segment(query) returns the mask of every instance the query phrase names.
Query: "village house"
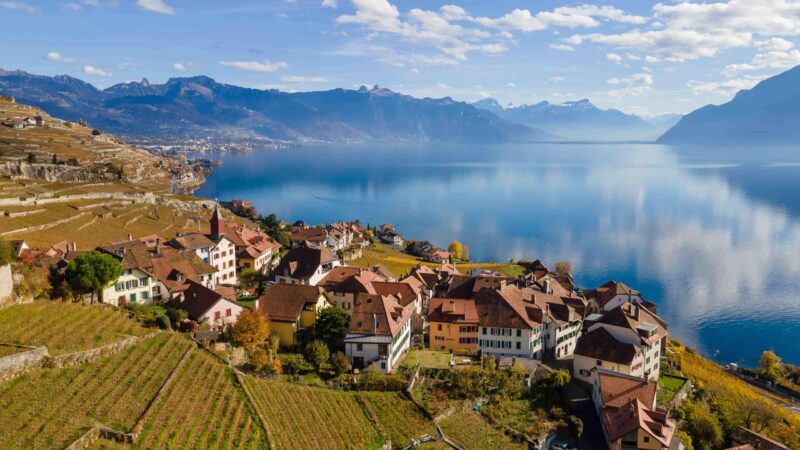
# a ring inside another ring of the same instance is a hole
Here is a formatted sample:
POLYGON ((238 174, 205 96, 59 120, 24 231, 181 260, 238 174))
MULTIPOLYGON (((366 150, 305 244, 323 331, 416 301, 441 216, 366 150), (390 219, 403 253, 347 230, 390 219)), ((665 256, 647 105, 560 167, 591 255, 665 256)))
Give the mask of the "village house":
POLYGON ((370 294, 358 294, 355 300, 345 341, 345 352, 354 368, 359 369, 374 367, 384 373, 391 373, 394 369, 396 364, 410 347, 411 337, 411 308, 403 308, 395 297, 370 294))
POLYGON ((276 284, 265 292, 258 300, 257 309, 263 312, 268 319, 271 332, 279 336, 281 347, 292 347, 306 345, 313 337, 313 332, 319 313, 331 305, 324 296, 322 287, 294 284, 276 284))
POLYGON ((166 246, 158 246, 151 259, 153 273, 157 282, 153 284, 153 291, 152 296, 155 301, 169 301, 173 299, 190 286, 190 282, 196 283, 214 291, 217 287, 214 275, 216 271, 213 267, 203 261, 193 253, 183 253, 166 246))
POLYGON ((290 250, 282 257, 280 262, 273 272, 276 283, 317 285, 330 271, 336 267, 341 266, 341 263, 330 250, 323 248, 316 248, 305 246, 300 246, 290 250))
POLYGON ((330 224, 326 227, 327 237, 325 245, 335 251, 342 250, 346 248, 355 242, 358 227, 354 224, 347 222, 338 222, 330 224))
POLYGON ((446 264, 451 262, 451 254, 443 249, 437 248, 433 248, 432 250, 422 255, 424 260, 440 264, 446 264))
POLYGON ((588 328, 589 333, 599 328, 605 328, 616 341, 636 345, 644 356, 643 377, 649 379, 657 379, 659 375, 660 363, 660 358, 666 343, 667 331, 665 322, 646 308, 636 303, 626 303, 606 313, 588 328))
MULTIPOLYGON (((375 264, 371 266, 370 265, 369 270, 385 279, 386 281, 393 282, 398 281, 396 275, 383 265, 381 264, 375 264)), ((413 284, 418 285, 417 282, 413 284)))
POLYGON ((655 305, 642 299, 641 293, 621 282, 615 281, 610 281, 595 289, 586 291, 586 295, 592 305, 594 306, 595 310, 608 312, 626 303, 633 303, 642 304, 655 313, 655 305))
POLYGON ((602 369, 594 369, 598 372, 594 377, 593 402, 600 418, 602 428, 609 450, 641 449, 646 450, 665 450, 678 448, 675 433, 677 429, 675 421, 669 418, 669 412, 656 407, 656 397, 657 383, 639 378, 606 371, 602 369))
POLYGON ((479 318, 474 299, 455 299, 435 298, 430 300, 428 311, 430 348, 440 350, 450 350, 454 352, 464 352, 473 353, 478 351, 479 331, 479 318))
POLYGON ((600 327, 589 332, 580 337, 574 352, 573 369, 573 377, 587 383, 594 383, 593 377, 596 372, 595 368, 642 378, 644 377, 644 365, 645 359, 640 347, 632 344, 618 341, 604 328, 600 327))
POLYGON ((324 281, 325 290, 325 294, 330 302, 350 314, 352 313, 354 303, 355 299, 358 294, 377 294, 373 284, 374 281, 383 281, 383 278, 373 272, 359 268, 347 267, 340 267, 331 272, 331 276, 337 270, 336 277, 326 277, 324 281), (339 278, 345 273, 350 273, 352 274, 344 278, 339 278))
POLYGON ((236 251, 237 271, 240 272, 246 269, 250 269, 262 273, 266 273, 276 261, 275 257, 282 246, 273 240, 268 234, 256 228, 252 228, 237 224, 225 224, 225 237, 233 243, 236 251))
POLYGON ((378 236, 382 242, 401 248, 403 247, 404 241, 402 235, 396 232, 395 227, 390 224, 382 224, 378 231, 378 236))
POLYGON ((170 241, 169 244, 179 250, 194 253, 204 261, 216 269, 215 278, 215 285, 227 284, 232 285, 237 285, 236 259, 235 245, 225 235, 225 223, 219 208, 216 207, 210 221, 210 234, 194 233, 180 234, 170 241))
POLYGON ((212 330, 224 330, 236 323, 239 314, 246 308, 233 299, 224 296, 195 282, 189 281, 187 288, 171 301, 175 306, 187 311, 189 319, 201 324, 206 322, 212 330))
POLYGON ((328 239, 328 233, 326 229, 322 227, 294 227, 290 234, 290 238, 293 248, 304 246, 316 248, 321 248, 325 247, 328 239))
POLYGON ((130 240, 124 242, 98 247, 97 250, 115 257, 120 261, 122 268, 122 275, 109 286, 101 291, 101 301, 116 306, 123 306, 129 303, 150 303, 152 300, 151 296, 154 279, 152 271, 152 266, 147 248, 137 240, 130 240))
POLYGON ((544 351, 544 313, 542 309, 530 300, 526 301, 522 292, 514 286, 510 286, 502 290, 484 289, 475 294, 475 303, 478 314, 480 329, 478 347, 483 353, 498 356, 510 356, 533 359, 541 359, 544 351))
POLYGON ((23 254, 31 249, 29 245, 23 240, 11 240, 10 243, 15 257, 21 258, 23 254))

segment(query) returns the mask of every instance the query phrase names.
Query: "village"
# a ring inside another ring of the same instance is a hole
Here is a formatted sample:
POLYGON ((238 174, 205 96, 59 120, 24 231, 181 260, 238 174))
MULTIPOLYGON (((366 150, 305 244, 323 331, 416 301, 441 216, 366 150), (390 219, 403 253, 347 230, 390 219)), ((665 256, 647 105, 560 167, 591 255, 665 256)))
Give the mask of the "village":
MULTIPOLYGON (((180 233, 169 240, 156 235, 136 236, 88 250, 66 241, 46 249, 33 249, 23 240, 10 241, 16 259, 49 274, 54 295, 72 296, 82 303, 99 303, 150 315, 160 327, 179 329, 220 350, 241 366, 270 377, 292 372, 295 381, 319 376, 304 371, 329 365, 348 383, 374 383, 376 374, 396 381, 399 372, 416 381, 422 406, 436 410, 437 397, 448 395, 428 381, 417 381, 421 370, 436 377, 448 372, 471 374, 479 367, 515 375, 528 392, 546 388, 561 376, 559 395, 564 397, 566 411, 542 412, 527 418, 528 432, 511 433, 532 448, 680 449, 685 435, 673 413, 692 392, 692 383, 685 377, 671 373, 668 324, 658 316, 657 307, 634 288, 616 280, 586 290, 575 284, 568 264, 561 262, 553 272, 539 260, 520 261, 521 275, 514 277, 479 267, 463 273, 457 268, 456 255, 423 241, 407 241, 394 226, 364 227, 357 221, 316 226, 278 222, 269 230, 226 221, 219 205, 210 210, 207 232, 180 233), (406 273, 394 273, 381 263, 363 267, 348 263, 375 246, 413 252, 420 263, 406 273), (230 336, 241 319, 251 322, 254 314, 267 324, 271 336, 262 344, 271 349, 266 356, 256 348, 237 348, 230 336), (80 285, 80 270, 98 271, 101 264, 118 265, 120 275, 100 285, 80 285), (341 324, 332 334, 331 321, 341 324)), ((468 394, 476 410, 492 399, 493 392, 482 387, 468 394)), ((252 218, 254 210, 248 202, 234 201, 225 205, 252 218)), ((743 428, 738 443, 754 444, 764 437, 743 428)), ((560 401, 541 404, 550 409, 560 401)))

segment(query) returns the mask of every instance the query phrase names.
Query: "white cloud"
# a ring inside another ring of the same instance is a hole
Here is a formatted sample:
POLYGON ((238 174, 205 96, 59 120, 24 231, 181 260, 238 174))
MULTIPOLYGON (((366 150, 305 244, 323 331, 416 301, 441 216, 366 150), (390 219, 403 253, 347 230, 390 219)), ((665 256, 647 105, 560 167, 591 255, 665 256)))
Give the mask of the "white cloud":
POLYGON ((113 75, 109 72, 105 71, 90 65, 87 65, 83 67, 83 71, 85 74, 93 76, 108 77, 112 76, 113 75))
POLYGON ((567 51, 571 51, 569 52, 575 51, 575 48, 569 45, 565 44, 550 44, 549 47, 556 50, 567 51))
POLYGON ((549 81, 555 83, 559 83, 565 81, 565 78, 562 76, 556 76, 549 78, 549 81))
POLYGON ((33 14, 40 12, 40 9, 23 2, 9 1, 0 2, 0 7, 7 9, 20 11, 33 14))
POLYGON ((437 83, 436 86, 439 89, 444 89, 442 90, 450 89, 450 86, 444 83, 437 83))
POLYGON ((338 3, 337 0, 322 0, 321 6, 324 7, 328 8, 332 8, 334 9, 338 7, 338 3))
POLYGON ((612 78, 607 80, 607 84, 617 86, 622 86, 621 88, 608 91, 607 94, 612 97, 629 96, 638 96, 643 95, 651 91, 654 84, 654 80, 652 74, 643 72, 644 73, 637 73, 625 78, 612 78))
POLYGON ((590 28, 600 26, 601 22, 597 19, 603 20, 635 24, 642 24, 647 20, 643 17, 630 15, 619 9, 609 6, 585 5, 574 7, 558 7, 551 11, 542 11, 535 14, 526 9, 516 9, 498 18, 478 17, 473 20, 478 23, 485 26, 504 30, 528 32, 540 31, 553 26, 572 28, 581 27, 590 28))
POLYGON ((800 51, 793 49, 794 45, 793 43, 780 38, 772 38, 767 40, 754 43, 760 51, 753 58, 750 63, 734 64, 727 65, 723 71, 726 76, 732 76, 740 72, 776 69, 784 70, 796 66, 800 64, 800 51))
POLYGON ((187 69, 187 65, 183 63, 179 62, 176 63, 172 65, 173 69, 180 71, 186 71, 187 69))
POLYGON ((137 5, 142 9, 148 11, 164 14, 171 15, 175 15, 175 9, 167 4, 162 0, 137 0, 137 5))
POLYGON ((483 91, 482 91, 477 94, 482 98, 487 98, 491 97, 490 93, 483 91))
POLYGON ((626 59, 633 61, 637 61, 641 60, 641 57, 631 53, 626 53, 625 56, 626 59))
POLYGON ((512 88, 516 88, 516 84, 512 82, 508 82, 507 85, 508 87, 512 88))
POLYGON ((623 57, 617 54, 613 53, 609 53, 605 56, 607 60, 615 63, 619 63, 623 61, 623 57))
POLYGON ((759 82, 759 78, 753 77, 745 77, 743 78, 733 79, 717 82, 707 82, 691 81, 686 85, 690 87, 695 95, 705 95, 709 94, 713 95, 728 96, 734 94, 739 91, 745 89, 749 89, 759 82))
POLYGON ((265 61, 261 62, 257 61, 220 61, 220 64, 224 66, 246 71, 269 73, 287 69, 288 68, 288 64, 284 62, 275 62, 265 61))
POLYGON ((319 76, 307 76, 291 75, 289 76, 282 76, 281 80, 285 82, 304 83, 325 83, 329 81, 329 79, 325 77, 319 76))
POLYGON ((62 55, 60 53, 56 52, 50 52, 46 54, 46 59, 53 61, 59 62, 63 61, 62 55))

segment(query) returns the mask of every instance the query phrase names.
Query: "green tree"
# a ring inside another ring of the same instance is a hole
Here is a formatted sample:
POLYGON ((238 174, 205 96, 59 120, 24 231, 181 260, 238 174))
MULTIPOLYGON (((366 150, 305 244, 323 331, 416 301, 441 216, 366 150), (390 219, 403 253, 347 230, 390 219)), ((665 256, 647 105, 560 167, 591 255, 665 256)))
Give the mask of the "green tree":
POLYGON ((344 348, 344 338, 347 332, 350 319, 348 314, 341 308, 334 306, 322 310, 317 319, 315 327, 316 337, 328 345, 330 350, 338 350, 344 348))
POLYGON ((242 287, 247 288, 258 287, 262 281, 266 281, 266 277, 260 272, 250 268, 247 268, 242 270, 239 276, 239 280, 242 287))
POLYGON ((759 363, 761 368, 761 374, 763 377, 772 381, 779 381, 783 377, 781 368, 782 366, 782 361, 780 357, 772 351, 767 350, 762 353, 759 363))
POLYGON ((91 293, 91 302, 94 303, 95 293, 100 291, 105 288, 112 282, 118 279, 122 273, 122 265, 117 259, 110 255, 94 250, 80 253, 73 261, 68 264, 65 272, 65 276, 70 286, 76 291, 86 293, 91 293))
POLYGON ((327 363, 330 357, 330 353, 326 344, 320 340, 314 340, 306 347, 306 358, 312 365, 317 372, 319 372, 324 364, 327 363))
POLYGON ((571 273, 572 271, 572 266, 570 262, 565 260, 560 260, 556 262, 555 269, 555 273, 562 275, 566 275, 571 273))
POLYGON ((583 423, 579 417, 571 415, 565 418, 563 423, 559 427, 559 434, 564 437, 573 442, 577 442, 583 432, 583 423))
POLYGON ((15 257, 12 245, 8 242, 0 238, 0 266, 6 265, 14 261, 15 257))
POLYGON ((451 254, 453 258, 458 259, 462 259, 463 253, 464 248, 462 243, 458 240, 454 240, 449 244, 448 250, 451 254))
POLYGON ((239 315, 236 322, 231 330, 231 337, 234 344, 243 347, 249 351, 264 345, 270 335, 270 331, 266 316, 261 311, 245 309, 239 315))
POLYGON ((330 362, 336 375, 341 375, 350 372, 351 368, 349 360, 345 354, 341 352, 335 352, 330 358, 330 362))
POLYGON ((283 246, 287 248, 291 246, 291 242, 288 234, 283 231, 279 220, 275 214, 271 214, 267 216, 259 216, 257 220, 265 230, 268 235, 283 246))
POLYGON ((33 164, 36 163, 36 157, 34 153, 30 152, 29 152, 27 156, 27 161, 29 164, 33 164))
POLYGON ((295 375, 299 373, 308 371, 314 369, 308 362, 302 354, 285 354, 280 357, 282 363, 282 367, 284 371, 290 374, 295 375))
POLYGON ((723 435, 722 427, 717 417, 711 413, 705 405, 691 401, 685 401, 682 407, 685 414, 685 430, 691 437, 694 446, 700 450, 707 450, 718 447, 722 443, 723 435))

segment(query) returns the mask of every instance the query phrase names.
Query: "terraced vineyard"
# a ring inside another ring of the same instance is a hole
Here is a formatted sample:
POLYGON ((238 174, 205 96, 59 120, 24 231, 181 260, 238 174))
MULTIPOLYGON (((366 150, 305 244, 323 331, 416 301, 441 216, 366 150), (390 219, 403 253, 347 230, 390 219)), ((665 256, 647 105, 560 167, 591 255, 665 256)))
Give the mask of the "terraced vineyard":
POLYGON ((468 450, 495 450, 499 448, 524 450, 528 447, 514 442, 503 433, 489 425, 479 414, 470 410, 466 410, 454 414, 441 421, 439 424, 446 436, 468 450))
POLYGON ((0 448, 64 448, 96 422, 123 431, 130 430, 149 402, 191 344, 181 336, 170 333, 163 333, 142 342, 119 354, 68 369, 43 369, 20 377, 0 385, 0 444, 0 448))
POLYGON ((129 336, 146 334, 148 332, 140 324, 131 320, 123 313, 114 309, 98 305, 90 306, 76 304, 45 301, 40 301, 29 304, 11 306, 0 310, 0 342, 36 346, 46 345, 51 355, 65 354, 97 347, 120 340, 129 336))
POLYGON ((257 405, 268 421, 268 426, 278 449, 341 449, 345 448, 372 449, 378 448, 385 442, 361 405, 353 392, 345 392, 264 380, 247 376, 246 381, 255 398, 257 405))
POLYGON ((264 430, 229 368, 204 351, 195 350, 177 371, 168 388, 146 414, 141 432, 133 448, 150 449, 174 448, 195 449, 265 449, 269 447, 264 430))
POLYGON ((404 446, 410 443, 412 439, 417 439, 426 434, 433 436, 437 434, 434 424, 421 413, 417 406, 398 392, 360 392, 359 394, 364 404, 374 413, 382 427, 389 435, 392 443, 397 446, 404 446))

